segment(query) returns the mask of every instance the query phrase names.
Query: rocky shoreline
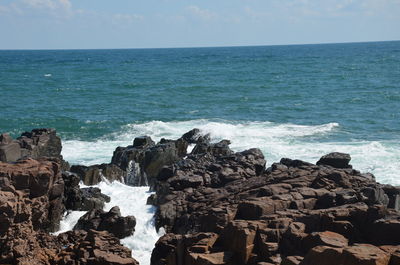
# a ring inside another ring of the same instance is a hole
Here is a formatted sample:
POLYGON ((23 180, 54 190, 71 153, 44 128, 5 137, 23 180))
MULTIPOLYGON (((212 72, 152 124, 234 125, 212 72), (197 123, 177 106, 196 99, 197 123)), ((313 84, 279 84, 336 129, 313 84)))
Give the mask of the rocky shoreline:
POLYGON ((79 188, 80 180, 86 185, 94 185, 105 179, 109 181, 120 181, 133 186, 150 186, 156 193, 148 199, 148 203, 158 207, 155 218, 157 230, 162 227, 167 231, 156 244, 152 254, 151 265, 238 265, 243 264, 260 265, 359 264, 400 265, 400 187, 378 184, 372 174, 363 174, 351 167, 349 154, 332 153, 322 157, 315 165, 303 161, 284 158, 278 163, 268 166, 260 149, 252 149, 235 153, 229 147, 229 139, 213 144, 208 137, 195 128, 176 140, 161 139, 157 144, 149 136, 137 137, 130 146, 116 148, 110 163, 90 166, 70 165, 61 156, 61 140, 54 129, 35 129, 14 140, 7 134, 0 134, 0 250, 0 264, 139 264, 132 257, 132 251, 120 244, 119 239, 134 234, 136 222, 134 216, 122 216, 118 207, 114 207, 108 213, 103 211, 104 204, 111 200, 97 188, 79 188), (71 210, 87 211, 71 231, 55 236, 49 233, 57 231, 63 214, 71 210))

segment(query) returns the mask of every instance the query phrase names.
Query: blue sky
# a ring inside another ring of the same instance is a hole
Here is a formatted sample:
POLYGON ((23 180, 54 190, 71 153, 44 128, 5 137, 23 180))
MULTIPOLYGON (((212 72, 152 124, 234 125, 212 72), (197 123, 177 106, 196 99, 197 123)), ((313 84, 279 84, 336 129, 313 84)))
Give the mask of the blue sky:
POLYGON ((35 0, 0 0, 0 49, 41 49, 118 48, 186 47, 289 44, 400 40, 400 0, 197 0, 35 0))

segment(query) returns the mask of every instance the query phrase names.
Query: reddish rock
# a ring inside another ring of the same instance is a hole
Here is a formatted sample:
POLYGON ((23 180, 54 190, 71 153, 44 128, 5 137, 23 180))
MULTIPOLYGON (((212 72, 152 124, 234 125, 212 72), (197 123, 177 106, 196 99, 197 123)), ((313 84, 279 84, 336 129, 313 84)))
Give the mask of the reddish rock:
MULTIPOLYGON (((341 248, 335 248, 327 246, 318 246, 311 249, 304 258, 299 264, 302 265, 315 265, 319 264, 328 265, 344 265, 343 249, 341 248)), ((352 264, 356 264, 358 263, 354 263, 352 264)))
POLYGON ((360 264, 361 265, 388 265, 390 260, 390 254, 386 252, 375 246, 366 244, 358 244, 344 248, 343 253, 344 265, 360 264))
POLYGON ((62 234, 57 237, 50 235, 47 231, 54 231, 58 229, 60 219, 64 209, 63 201, 64 189, 64 183, 61 174, 58 159, 37 160, 28 159, 19 161, 14 164, 0 163, 0 264, 18 264, 23 265, 34 264, 57 265, 111 264, 118 265, 132 265, 139 264, 131 256, 131 251, 120 244, 119 239, 106 232, 98 232, 90 230, 89 232, 82 231, 70 232, 62 234))
POLYGON ((296 265, 300 264, 303 259, 303 257, 301 256, 287 256, 289 257, 285 257, 282 261, 280 265, 296 265))
POLYGON ((347 246, 348 244, 348 240, 344 236, 337 233, 332 232, 328 231, 323 231, 325 232, 314 232, 307 235, 303 240, 303 246, 306 252, 310 249, 316 246, 326 246, 342 248, 347 246))
POLYGON ((316 165, 298 160, 284 159, 263 171, 265 162, 261 152, 255 149, 237 153, 227 152, 223 155, 208 150, 205 144, 185 159, 164 168, 155 185, 156 195, 151 199, 152 203, 159 207, 156 216, 156 227, 164 227, 168 233, 191 234, 210 232, 216 234, 218 238, 211 248, 196 246, 196 242, 188 243, 185 237, 176 238, 169 234, 169 238, 175 240, 160 240, 153 252, 153 264, 182 264, 183 257, 194 256, 202 253, 206 254, 232 252, 236 263, 250 265, 264 262, 274 264, 285 262, 300 262, 303 256, 305 264, 323 264, 327 257, 336 257, 343 258, 343 249, 356 242, 380 245, 389 244, 393 245, 400 244, 398 240, 400 215, 396 210, 396 197, 400 192, 399 188, 376 183, 375 179, 350 168, 348 164, 350 160, 347 155, 331 155, 324 158, 316 165), (318 263, 306 263, 314 256, 318 263), (295 259, 285 257, 300 257, 295 259))

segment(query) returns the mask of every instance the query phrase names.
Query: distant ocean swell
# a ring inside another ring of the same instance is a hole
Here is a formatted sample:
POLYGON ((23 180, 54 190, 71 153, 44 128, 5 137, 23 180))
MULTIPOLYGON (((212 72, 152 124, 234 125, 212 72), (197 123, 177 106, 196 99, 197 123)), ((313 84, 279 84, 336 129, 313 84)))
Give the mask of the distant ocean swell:
POLYGON ((400 185, 400 179, 398 175, 400 171, 400 143, 392 140, 374 141, 337 141, 337 134, 341 133, 341 126, 337 123, 330 123, 310 126, 291 124, 281 124, 269 122, 236 122, 232 121, 200 119, 196 120, 170 122, 154 121, 142 123, 128 124, 122 127, 120 131, 102 137, 94 141, 70 140, 63 141, 63 154, 66 160, 74 164, 83 164, 87 165, 110 162, 114 149, 118 146, 125 146, 131 144, 134 137, 148 135, 157 141, 163 138, 174 139, 193 128, 199 128, 205 133, 210 133, 213 141, 224 139, 231 139, 231 148, 236 151, 257 147, 263 151, 267 161, 267 165, 277 162, 283 157, 303 160, 314 163, 324 154, 335 151, 349 153, 352 158, 351 164, 359 171, 373 173, 379 182, 396 185, 400 185))

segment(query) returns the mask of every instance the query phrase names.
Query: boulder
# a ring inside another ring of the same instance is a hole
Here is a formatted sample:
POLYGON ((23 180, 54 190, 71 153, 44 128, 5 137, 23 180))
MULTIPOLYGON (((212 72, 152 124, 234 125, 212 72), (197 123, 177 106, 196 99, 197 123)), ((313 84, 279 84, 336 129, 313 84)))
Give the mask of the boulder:
POLYGON ((202 136, 200 130, 196 128, 194 128, 188 132, 184 134, 183 134, 181 138, 186 141, 186 142, 190 144, 194 144, 198 143, 199 138, 202 136))
POLYGON ((349 154, 342 153, 336 152, 332 152, 334 153, 330 153, 321 157, 317 163, 317 165, 326 165, 331 166, 337 168, 351 168, 351 165, 349 165, 351 158, 349 154))
POLYGON ((62 251, 52 258, 50 264, 58 264, 62 265, 73 264, 88 264, 99 265, 103 264, 116 265, 138 265, 139 263, 131 257, 131 251, 127 248, 121 245, 119 240, 106 231, 100 231, 90 230, 87 232, 77 231, 59 235, 58 238, 65 246, 62 251))
POLYGON ((85 211, 103 209, 105 204, 106 203, 110 202, 110 197, 101 193, 101 189, 100 189, 96 187, 87 187, 89 188, 84 188, 80 189, 82 194, 81 205, 79 205, 78 210, 85 211))
POLYGON ((99 231, 107 231, 109 232, 118 238, 123 238, 128 236, 133 235, 136 223, 136 219, 132 216, 122 217, 118 206, 114 206, 116 207, 111 208, 109 212, 106 212, 101 209, 93 210, 89 211, 79 219, 77 223, 74 227, 74 230, 84 230, 88 231, 92 229, 99 231))
POLYGON ((47 157, 59 159, 62 170, 69 170, 69 164, 64 160, 61 154, 62 146, 60 137, 56 133, 56 129, 46 128, 39 129, 34 129, 30 132, 25 132, 21 134, 21 136, 14 140, 7 134, 0 134, 0 161, 7 162, 15 162, 19 159, 27 157, 35 159, 45 158, 47 157))
POLYGON ((159 143, 155 144, 153 140, 148 136, 144 136, 135 138, 132 145, 125 147, 117 147, 114 152, 111 163, 118 166, 122 170, 126 172, 125 179, 126 184, 134 186, 153 186, 158 176, 163 168, 172 164, 178 161, 187 155, 187 151, 188 145, 202 141, 207 138, 199 135, 199 130, 195 129, 187 133, 186 133, 180 138, 176 140, 161 139, 159 143))
MULTIPOLYGON (((18 220, 26 220, 27 216, 32 216, 31 220, 33 223, 33 229, 37 230, 52 231, 57 231, 64 209, 63 201, 64 189, 64 183, 61 174, 60 166, 57 160, 41 160, 25 159, 12 164, 4 163, 0 162, 0 177, 2 180, 1 191, 10 192, 7 196, 12 196, 16 207, 13 211, 10 207, 9 213, 4 218, 8 219, 7 223, 14 223, 18 220), (30 200, 30 204, 25 204, 23 200, 30 200), (17 213, 20 209, 24 213, 17 213), (25 206, 17 206, 21 204, 25 206), (11 214, 12 211, 15 213, 11 214)), ((7 201, 2 202, 6 205, 7 201)))
POLYGON ((19 143, 17 142, 11 142, 4 140, 0 144, 0 161, 7 162, 14 162, 21 158, 22 157, 21 152, 21 148, 19 143))
POLYGON ((100 165, 85 166, 79 165, 75 165, 71 166, 70 171, 78 175, 82 181, 86 185, 95 185, 105 179, 111 182, 116 181, 123 182, 126 174, 126 172, 121 169, 117 166, 113 164, 102 164, 100 165))
POLYGON ((310 250, 304 258, 300 263, 300 265, 314 265, 318 264, 331 265, 337 265, 339 264, 344 265, 343 249, 341 248, 337 248, 326 246, 316 246, 310 250))
POLYGON ((82 205, 83 199, 82 192, 79 186, 80 178, 77 174, 72 173, 72 172, 71 172, 66 171, 62 172, 62 177, 64 181, 65 186, 64 187, 64 198, 63 202, 67 210, 73 210, 77 211, 82 209, 82 205))
POLYGON ((375 246, 366 244, 355 244, 354 246, 350 246, 343 249, 343 257, 345 265, 350 265, 354 264, 367 265, 371 264, 376 265, 388 265, 390 260, 390 254, 386 252, 375 246))
POLYGON ((346 247, 348 244, 348 239, 346 239, 343 235, 336 233, 328 231, 323 231, 325 232, 314 232, 307 235, 303 240, 303 245, 306 253, 309 249, 310 249, 317 246, 327 246, 340 248, 341 247, 346 247))

